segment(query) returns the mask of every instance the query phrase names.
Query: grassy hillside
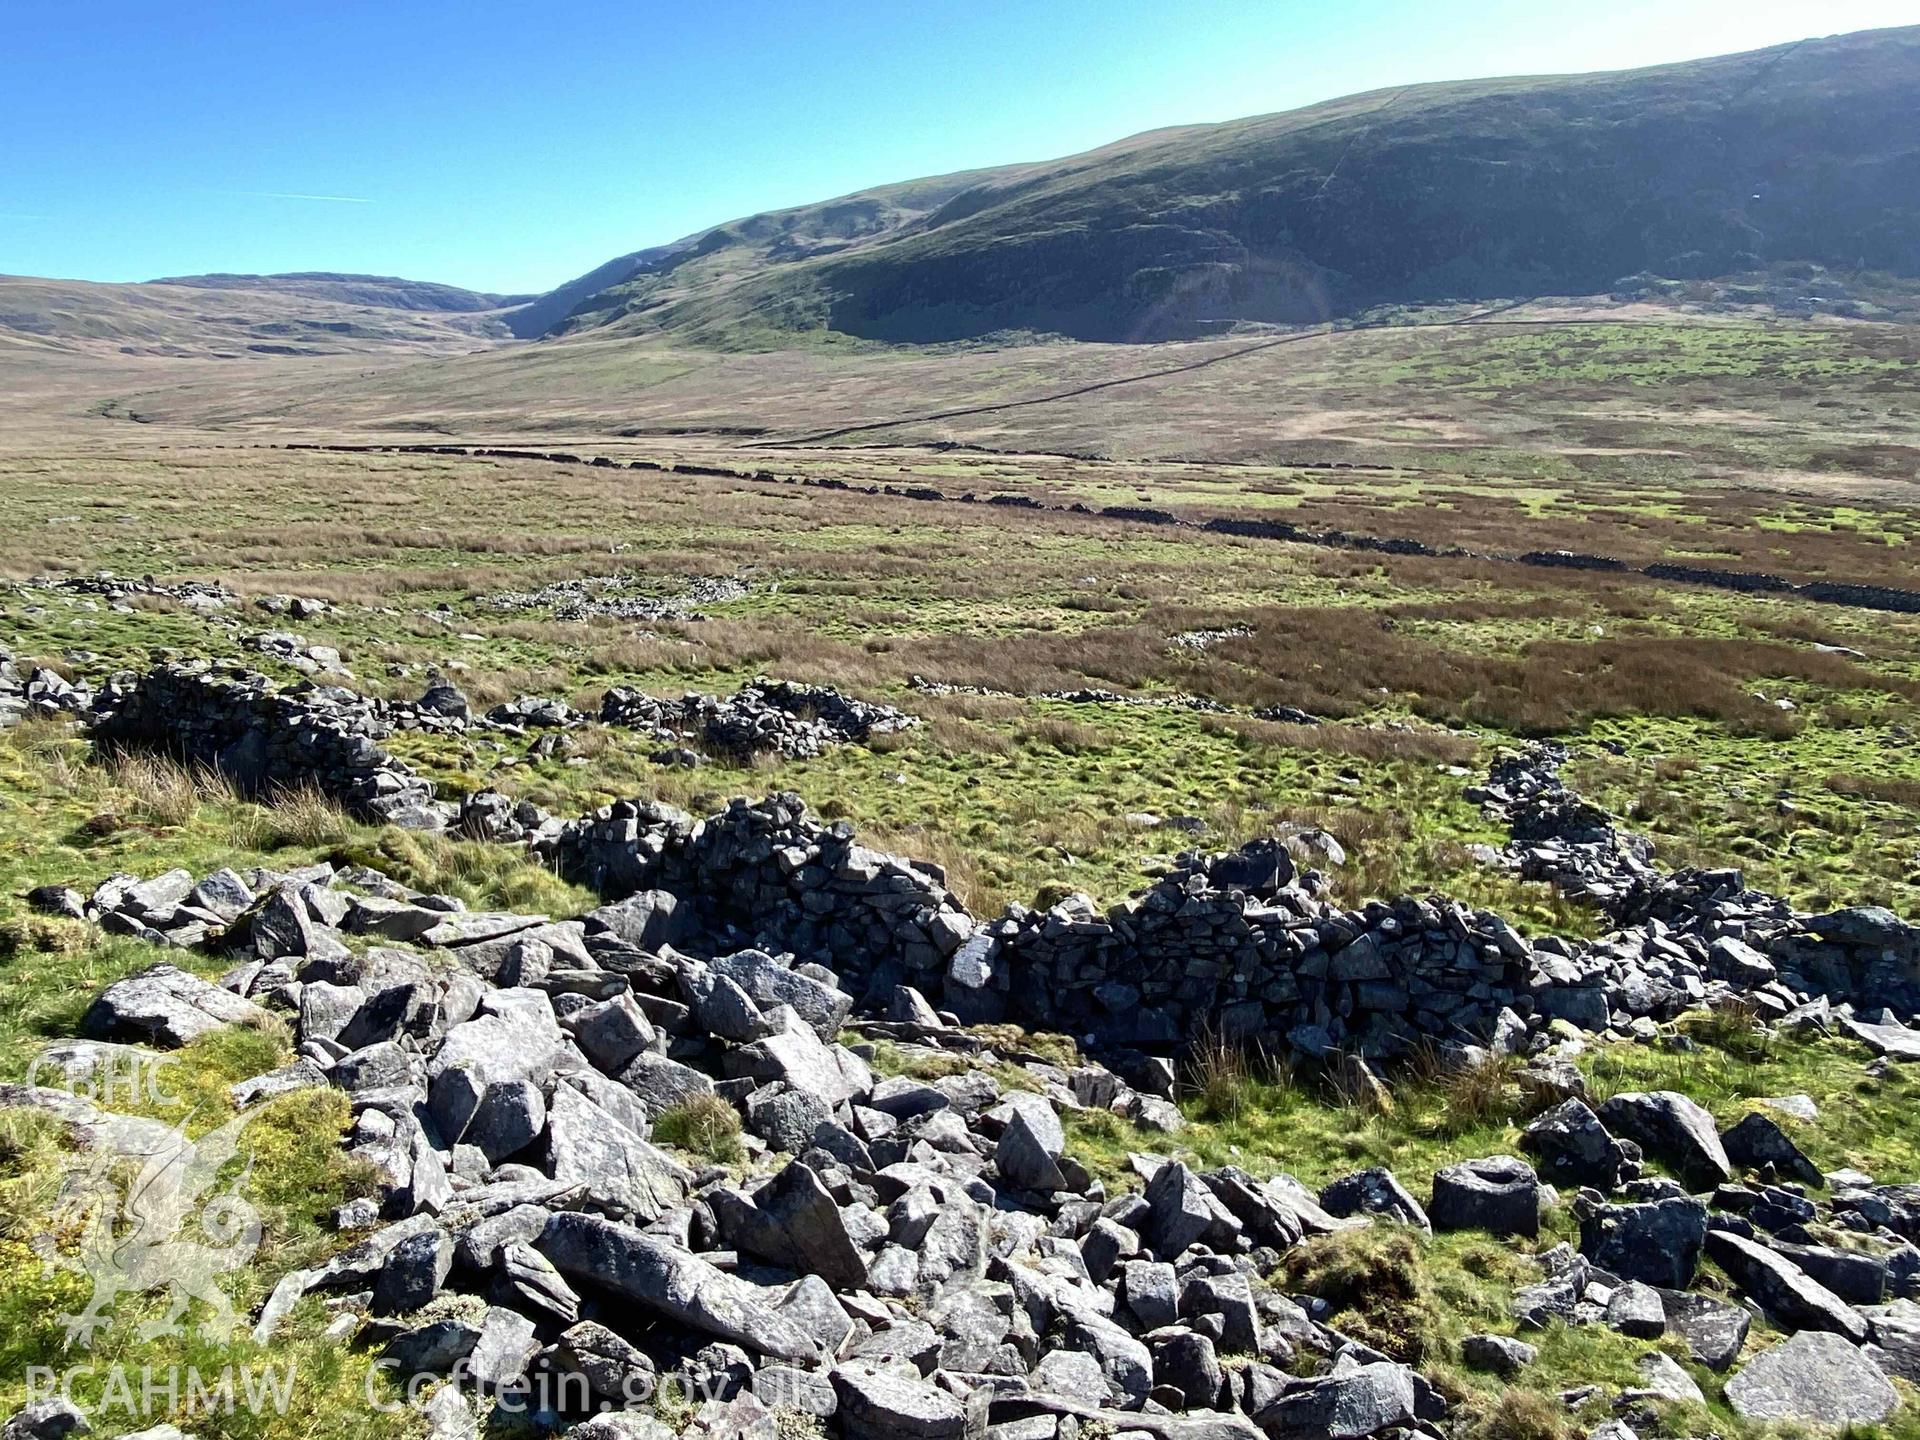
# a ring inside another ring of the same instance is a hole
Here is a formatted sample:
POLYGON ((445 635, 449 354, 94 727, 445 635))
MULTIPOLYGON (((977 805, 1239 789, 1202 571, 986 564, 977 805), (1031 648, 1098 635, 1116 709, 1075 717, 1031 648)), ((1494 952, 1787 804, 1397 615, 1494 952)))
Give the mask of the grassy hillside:
POLYGON ((1811 41, 1740 55, 1621 73, 1435 84, 1374 92, 1279 115, 1152 133, 1081 156, 871 190, 820 205, 759 216, 615 261, 521 313, 519 333, 610 326, 624 332, 675 331, 709 344, 754 344, 774 332, 819 332, 890 341, 947 341, 1018 328, 1107 341, 1200 335, 1239 322, 1309 322, 1379 304, 1597 292, 1638 271, 1695 280, 1792 260, 1920 275, 1920 146, 1910 121, 1920 89, 1920 27, 1811 41))

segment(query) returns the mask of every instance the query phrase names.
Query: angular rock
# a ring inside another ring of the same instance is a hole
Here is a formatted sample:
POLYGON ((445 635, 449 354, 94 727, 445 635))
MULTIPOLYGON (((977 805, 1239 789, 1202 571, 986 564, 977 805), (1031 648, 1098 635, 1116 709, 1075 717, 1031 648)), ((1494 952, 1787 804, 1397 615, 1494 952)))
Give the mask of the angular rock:
POLYGON ((563 1332, 557 1343, 556 1362, 561 1373, 581 1375, 594 1395, 619 1406, 635 1406, 652 1397, 656 1380, 656 1366, 646 1354, 607 1327, 595 1321, 583 1321, 563 1332))
POLYGON ((1635 1365, 1642 1377, 1642 1389, 1648 1394, 1659 1399, 1679 1403, 1703 1404, 1705 1397, 1699 1386, 1676 1361, 1662 1351, 1654 1351, 1639 1358, 1635 1365))
POLYGON ((1556 1185, 1592 1186, 1606 1192, 1617 1188, 1627 1158, 1622 1148, 1584 1100, 1570 1098, 1535 1118, 1523 1128, 1520 1147, 1537 1158, 1543 1178, 1556 1185))
POLYGON ((1204 1234, 1213 1224, 1213 1210, 1203 1182, 1182 1162, 1170 1161, 1159 1168, 1147 1186, 1146 1197, 1151 1209, 1143 1236, 1152 1251, 1166 1260, 1175 1259, 1204 1234))
POLYGON ((1605 1320, 1609 1327, 1625 1335, 1636 1338, 1658 1339, 1666 1332, 1667 1323, 1664 1301, 1658 1289, 1639 1281, 1628 1280, 1615 1289, 1607 1302, 1605 1320))
POLYGON ((269 1014, 259 1006, 172 965, 162 963, 107 986, 94 1000, 80 1020, 79 1033, 93 1039, 138 1041, 175 1049, 229 1024, 268 1025, 269 1014))
POLYGON ((1356 1440, 1414 1421, 1416 1396, 1412 1373, 1403 1366, 1382 1361, 1363 1365, 1282 1396, 1253 1418, 1270 1440, 1356 1440))
POLYGON ((1623 1278, 1669 1289, 1682 1290, 1691 1282, 1707 1232, 1707 1209, 1702 1203, 1687 1196, 1650 1202, 1601 1206, 1581 1224, 1580 1252, 1599 1267, 1623 1278))
POLYGON ((850 1363, 834 1368, 830 1377, 838 1400, 837 1421, 847 1440, 964 1440, 969 1430, 967 1409, 960 1400, 942 1389, 901 1371, 873 1365, 850 1363))
POLYGON ((1756 1110, 1742 1118, 1722 1136, 1727 1157, 1736 1165, 1751 1171, 1770 1164, 1778 1173, 1817 1187, 1825 1183, 1819 1170, 1775 1121, 1756 1110))
POLYGON ((1745 1293, 1752 1297, 1775 1324, 1790 1331, 1813 1330, 1834 1332, 1857 1346, 1868 1338, 1868 1325, 1861 1315, 1785 1257, 1760 1244, 1727 1231, 1714 1230, 1706 1238, 1707 1253, 1745 1293))
POLYGON ((590 1005, 568 1017, 565 1025, 589 1061, 606 1074, 618 1075, 654 1043, 656 1031, 631 995, 623 994, 590 1005))
POLYGON ((533 1321, 511 1310, 495 1306, 487 1310, 477 1341, 468 1356, 468 1372, 476 1382, 491 1389, 503 1388, 520 1379, 539 1347, 533 1321))
POLYGON ((546 1142, 554 1179, 582 1185, 585 1195, 599 1208, 649 1223, 685 1200, 693 1178, 683 1166, 627 1128, 617 1119, 570 1086, 556 1085, 547 1114, 546 1142))
POLYGON ((1663 1289, 1658 1292, 1662 1301, 1667 1331, 1680 1336, 1687 1344, 1690 1356, 1697 1362, 1717 1371, 1725 1371, 1738 1356, 1745 1344, 1751 1324, 1751 1316, 1743 1307, 1696 1292, 1663 1289))
POLYGON ((747 950, 711 961, 712 972, 738 985, 762 1013, 783 1004, 792 1007, 823 1041, 832 1041, 844 1024, 853 1004, 852 996, 781 964, 760 950, 747 950))
POLYGON ((730 1076, 749 1078, 760 1084, 782 1082, 793 1088, 814 1093, 831 1106, 863 1097, 873 1088, 873 1078, 866 1064, 842 1046, 826 1044, 791 1008, 782 1006, 768 1013, 767 1020, 781 1027, 776 1033, 727 1051, 724 1064, 730 1076))
POLYGON ((1471 1367, 1505 1377, 1510 1377, 1535 1362, 1539 1355, 1535 1346, 1511 1337, 1486 1334, 1468 1335, 1461 1343, 1461 1358, 1471 1367))
POLYGON ((1600 1107, 1599 1118, 1613 1132, 1634 1140, 1650 1155, 1668 1165, 1683 1182, 1693 1188, 1705 1191, 1732 1178, 1732 1167, 1710 1114, 1702 1107, 1676 1091, 1626 1092, 1611 1097, 1600 1107))
POLYGON ((447 1232, 429 1229, 400 1241, 387 1256, 375 1281, 371 1311, 378 1315, 404 1314, 420 1309, 439 1293, 449 1274, 454 1260, 454 1245, 447 1232))
POLYGON ((777 1313, 762 1292, 686 1250, 623 1225, 578 1211, 554 1214, 537 1245, 541 1253, 559 1269, 687 1327, 774 1358, 810 1365, 819 1355, 817 1344, 804 1330, 777 1313))
POLYGON ((1733 1411, 1745 1418, 1762 1421, 1803 1421, 1829 1425, 1876 1424, 1888 1418, 1899 1405, 1898 1395, 1883 1373, 1855 1346, 1838 1334, 1807 1330, 1757 1356, 1727 1382, 1724 1394, 1733 1411))
POLYGON ((1062 1147, 1049 1151, 1047 1140, 1039 1135, 1025 1112, 1015 1114, 1004 1130, 995 1150, 994 1159, 996 1168, 1003 1180, 1014 1188, 1048 1194, 1068 1188, 1058 1162, 1062 1147))
POLYGON ((1320 1194, 1320 1204, 1331 1215, 1342 1218, 1363 1214, 1384 1216, 1431 1235, 1433 1227, 1425 1210, 1386 1168, 1374 1167, 1345 1176, 1332 1182, 1320 1194))

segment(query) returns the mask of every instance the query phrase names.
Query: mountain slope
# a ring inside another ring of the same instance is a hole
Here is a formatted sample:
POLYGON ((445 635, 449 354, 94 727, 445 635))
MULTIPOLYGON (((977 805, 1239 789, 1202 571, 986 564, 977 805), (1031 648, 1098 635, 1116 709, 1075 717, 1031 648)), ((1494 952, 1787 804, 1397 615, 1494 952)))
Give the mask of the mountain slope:
POLYGON ((511 320, 517 333, 672 331, 709 343, 752 343, 772 332, 828 331, 886 341, 948 341, 1006 329, 1046 330, 1083 339, 1144 340, 1201 334, 1232 323, 1313 321, 1375 305, 1596 292, 1635 271, 1700 279, 1790 260, 1920 275, 1920 26, 1817 40, 1734 56, 1620 73, 1421 85, 1357 96, 1278 115, 1151 133, 1081 156, 885 187, 814 206, 756 216, 617 261, 537 302, 511 320))

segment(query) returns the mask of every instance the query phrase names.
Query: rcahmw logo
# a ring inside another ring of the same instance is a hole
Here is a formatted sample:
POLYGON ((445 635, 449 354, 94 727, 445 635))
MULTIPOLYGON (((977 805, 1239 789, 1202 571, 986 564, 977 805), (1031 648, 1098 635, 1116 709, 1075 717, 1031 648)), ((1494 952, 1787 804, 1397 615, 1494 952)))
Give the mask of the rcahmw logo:
MULTIPOLYGON (((92 1294, 81 1312, 60 1316, 68 1346, 91 1346, 120 1296, 169 1292, 167 1310, 139 1325, 135 1334, 144 1341, 180 1332, 190 1303, 200 1301, 199 1335, 210 1342, 229 1339, 240 1320, 216 1277, 245 1266, 256 1253, 261 1235, 261 1217, 240 1193, 251 1170, 251 1157, 216 1191, 221 1175, 239 1154, 243 1134, 259 1107, 242 1112, 196 1140, 188 1137, 191 1114, 176 1126, 124 1115, 95 1114, 86 1128, 94 1139, 67 1173, 49 1227, 33 1241, 47 1267, 79 1273, 91 1281, 92 1294), (138 1167, 123 1188, 117 1178, 131 1167, 138 1167)), ((159 1058, 109 1050, 79 1074, 70 1066, 57 1086, 43 1086, 43 1075, 29 1072, 28 1083, 63 1091, 86 1108, 112 1101, 169 1099, 161 1082, 159 1058)))
POLYGON ((60 1370, 45 1366, 27 1367, 27 1404, 61 1399, 92 1418, 115 1413, 137 1418, 159 1415, 285 1414, 291 1403, 296 1376, 295 1366, 225 1367, 209 1375, 195 1366, 78 1366, 60 1370))

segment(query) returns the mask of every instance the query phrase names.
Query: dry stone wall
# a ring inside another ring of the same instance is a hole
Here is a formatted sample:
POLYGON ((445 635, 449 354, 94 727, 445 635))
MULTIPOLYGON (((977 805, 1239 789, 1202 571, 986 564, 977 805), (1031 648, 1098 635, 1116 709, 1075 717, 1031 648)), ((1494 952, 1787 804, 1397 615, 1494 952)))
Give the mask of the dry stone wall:
POLYGON ((1317 831, 1274 837, 1221 856, 1192 851, 1145 891, 1104 910, 1084 895, 984 920, 967 912, 937 865, 872 851, 844 824, 821 825, 794 794, 734 804, 705 820, 648 801, 626 801, 569 823, 487 791, 448 804, 377 744, 393 723, 392 708, 336 688, 305 684, 280 691, 259 676, 214 666, 172 665, 102 691, 95 734, 102 745, 156 748, 223 769, 251 791, 311 783, 365 817, 519 843, 609 900, 600 922, 633 940, 715 957, 751 947, 827 966, 865 1007, 879 1010, 904 985, 967 1021, 1008 1020, 1074 1034, 1108 1047, 1170 1051, 1207 1032, 1278 1050, 1394 1057, 1424 1043, 1481 1045, 1511 1016, 1562 1018, 1589 1030, 1630 1029, 1733 994, 1774 1020, 1835 1000, 1909 1017, 1920 1011, 1920 930, 1873 906, 1810 917, 1744 885, 1737 870, 1661 873, 1646 842, 1564 787, 1550 746, 1499 761, 1476 795, 1513 833, 1504 862, 1601 907, 1620 928, 1595 943, 1524 937, 1501 916, 1434 895, 1344 909, 1330 902, 1316 859, 1337 857, 1338 845, 1317 831))
POLYGON ((360 817, 421 829, 443 828, 451 811, 434 801, 432 784, 383 750, 377 742, 391 732, 376 703, 342 688, 307 684, 281 689, 261 675, 238 668, 196 662, 158 666, 143 677, 114 680, 100 694, 92 731, 103 750, 153 750, 217 769, 253 795, 311 785, 360 817))
MULTIPOLYGON (((974 504, 1095 516, 1118 522, 1201 529, 1215 533, 1362 552, 1458 559, 1504 560, 1537 568, 1606 571, 1751 593, 1783 593, 1822 603, 1903 613, 1920 613, 1920 590, 1838 581, 1795 582, 1777 575, 1657 562, 1640 568, 1610 556, 1562 550, 1485 554, 1454 546, 1436 547, 1415 538, 1356 534, 1338 529, 1313 530, 1271 518, 1215 517, 1198 522, 1158 508, 1122 505, 1092 508, 1083 502, 1053 505, 1026 494, 947 493, 926 485, 858 484, 828 476, 779 475, 771 471, 698 464, 665 464, 642 460, 623 462, 568 453, 435 445, 351 445, 293 444, 289 449, 428 454, 500 458, 745 480, 937 502, 974 504)), ((1376 468, 1324 461, 1300 466, 1307 469, 1362 470, 1376 468)))

